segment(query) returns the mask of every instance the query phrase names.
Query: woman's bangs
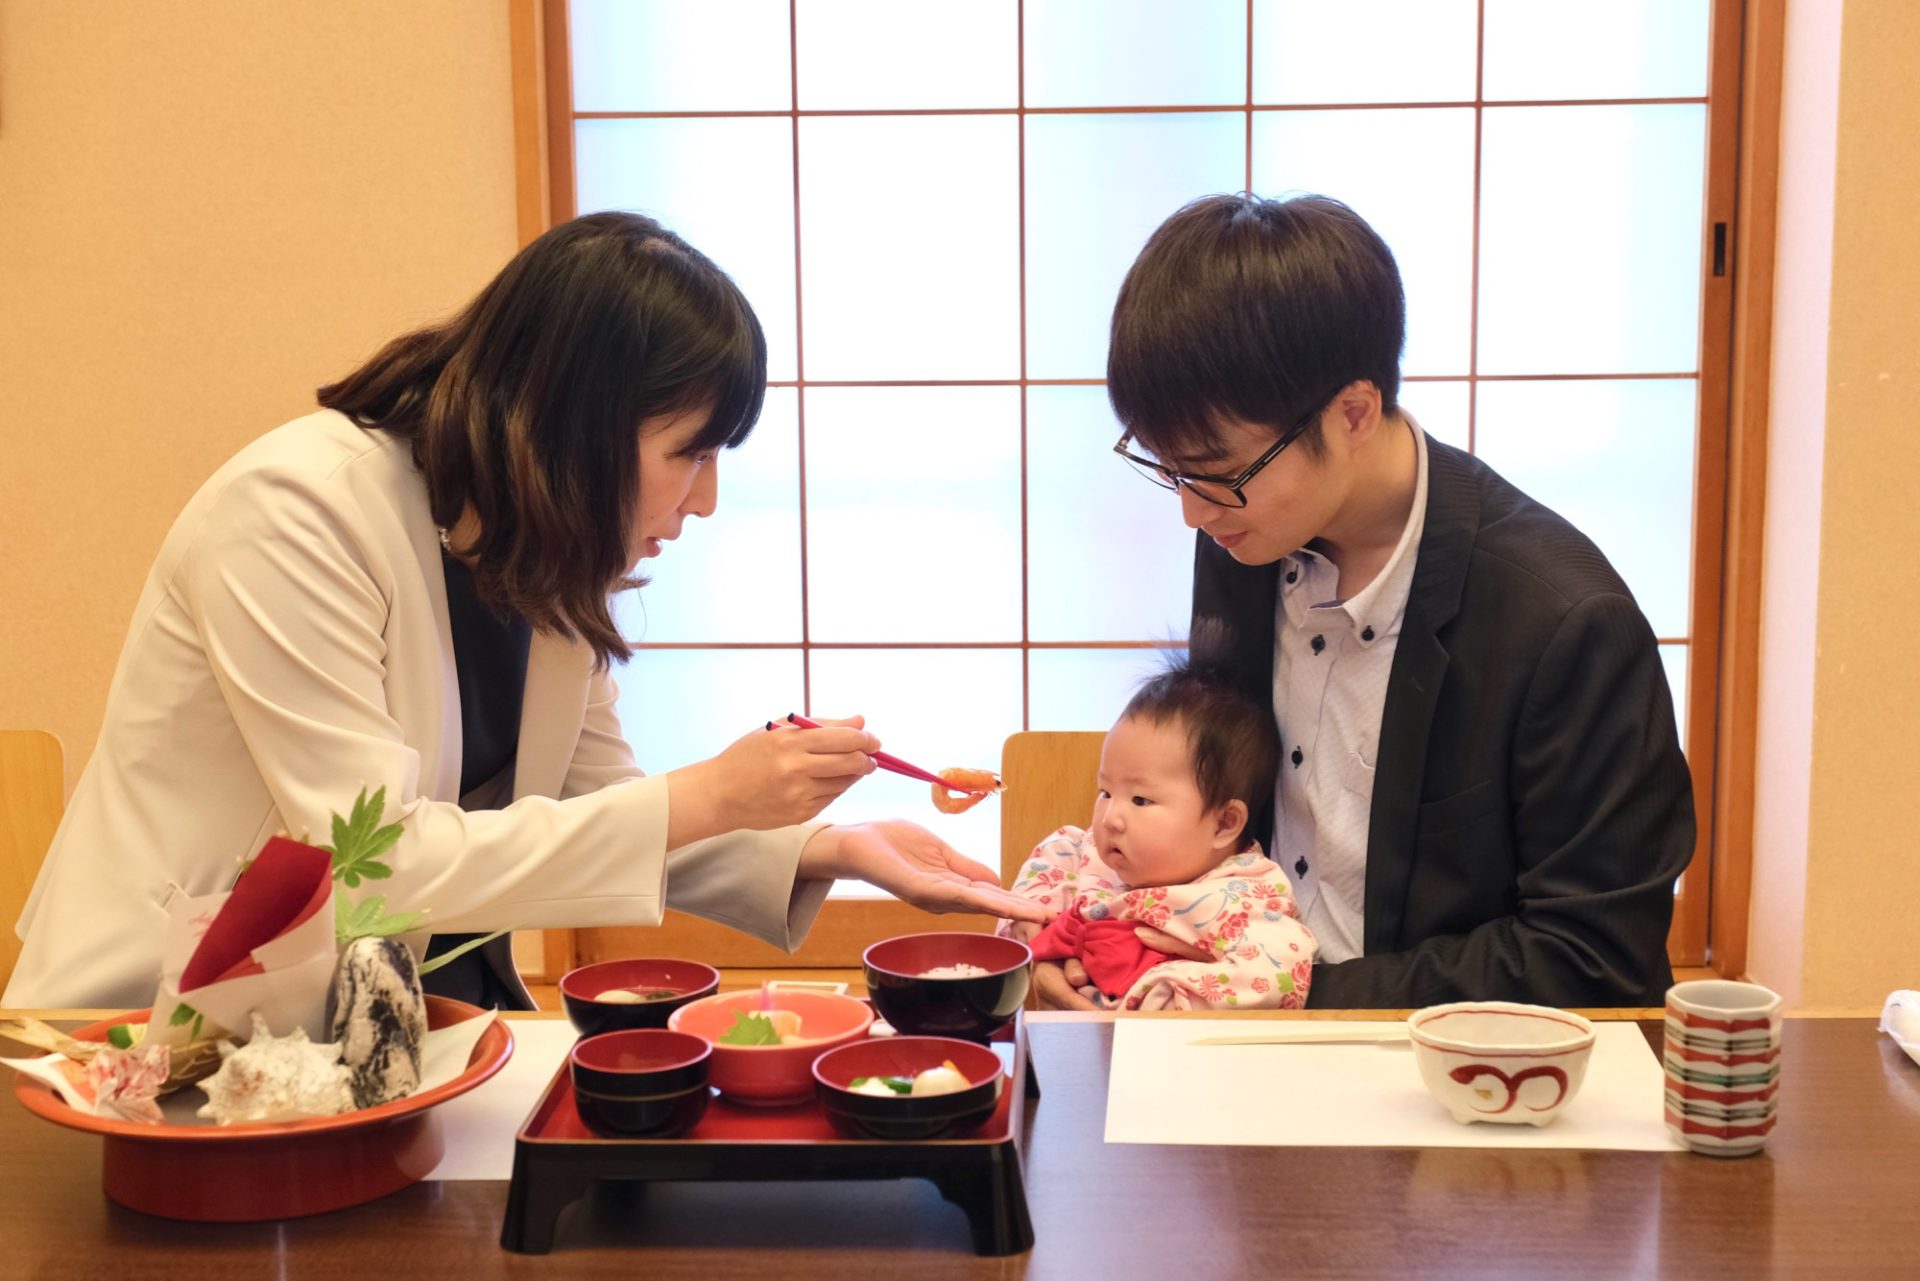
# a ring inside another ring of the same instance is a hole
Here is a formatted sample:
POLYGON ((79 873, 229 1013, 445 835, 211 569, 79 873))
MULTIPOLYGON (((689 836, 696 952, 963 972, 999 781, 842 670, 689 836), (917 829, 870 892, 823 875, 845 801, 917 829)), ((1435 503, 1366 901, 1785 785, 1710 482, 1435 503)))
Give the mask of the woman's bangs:
POLYGON ((653 412, 685 410, 699 406, 711 406, 711 414, 691 443, 696 450, 734 448, 747 440, 763 409, 767 371, 765 340, 756 316, 733 282, 709 263, 703 263, 707 278, 697 280, 702 324, 692 349, 675 361, 686 373, 670 394, 671 404, 653 412))
POLYGON ((750 347, 746 352, 731 352, 706 389, 710 394, 705 400, 713 405, 713 414, 698 435, 699 448, 735 448, 747 440, 763 409, 766 384, 764 358, 755 359, 750 347))

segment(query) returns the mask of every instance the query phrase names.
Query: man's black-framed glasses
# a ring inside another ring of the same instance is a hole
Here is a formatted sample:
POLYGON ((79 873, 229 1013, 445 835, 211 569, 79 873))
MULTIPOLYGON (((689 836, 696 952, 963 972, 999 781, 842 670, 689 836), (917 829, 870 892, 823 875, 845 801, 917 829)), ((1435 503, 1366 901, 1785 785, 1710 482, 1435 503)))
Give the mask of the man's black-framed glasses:
POLYGON ((1236 475, 1231 477, 1178 472, 1162 463, 1134 441, 1130 430, 1114 445, 1114 451, 1154 484, 1169 490, 1187 489, 1200 499, 1224 507, 1244 507, 1248 504, 1243 490, 1260 471, 1311 427, 1320 418, 1317 412, 1282 435, 1256 459, 1236 475))

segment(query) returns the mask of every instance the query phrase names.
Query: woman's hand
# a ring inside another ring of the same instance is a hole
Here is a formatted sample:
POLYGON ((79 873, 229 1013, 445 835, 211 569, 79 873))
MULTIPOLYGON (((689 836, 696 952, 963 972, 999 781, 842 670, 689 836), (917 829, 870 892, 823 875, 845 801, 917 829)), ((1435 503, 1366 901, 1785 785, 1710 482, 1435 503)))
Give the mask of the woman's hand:
POLYGON ((803 879, 852 878, 872 884, 915 906, 934 912, 974 912, 1017 921, 1043 922, 1047 911, 1039 904, 1002 889, 992 869, 959 853, 934 833, 908 821, 886 820, 824 828, 811 838, 801 853, 799 874, 803 879))
POLYGON ((772 721, 771 728, 749 732, 713 758, 668 773, 669 823, 667 846, 672 850, 695 840, 733 830, 767 830, 806 822, 876 767, 869 754, 880 749, 879 739, 863 730, 864 720, 858 716, 842 721, 826 721, 817 729, 799 729, 783 721, 772 721))

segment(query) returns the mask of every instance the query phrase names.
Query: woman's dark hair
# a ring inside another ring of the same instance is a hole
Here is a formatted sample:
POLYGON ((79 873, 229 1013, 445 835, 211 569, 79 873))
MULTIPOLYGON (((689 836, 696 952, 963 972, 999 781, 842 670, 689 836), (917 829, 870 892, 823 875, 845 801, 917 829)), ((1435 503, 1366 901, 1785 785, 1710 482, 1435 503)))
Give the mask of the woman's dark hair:
POLYGON ((1126 706, 1121 719, 1140 718, 1157 725, 1176 723, 1186 731, 1195 783, 1209 812, 1239 798, 1254 812, 1274 785, 1281 749, 1272 711, 1253 702, 1235 685, 1229 675, 1206 657, 1188 654, 1142 683, 1126 706))
MULTIPOLYGON (((1378 387, 1384 412, 1395 410, 1405 323, 1404 291, 1391 251, 1367 223, 1343 203, 1317 194, 1276 201, 1244 193, 1195 199, 1171 216, 1152 234, 1123 281, 1112 318, 1108 368, 1109 399, 1121 424, 1160 457, 1217 455, 1222 417, 1268 427, 1278 435, 1314 418, 1343 387, 1363 379, 1378 387)), ((1316 456, 1322 445, 1317 423, 1301 439, 1316 456)))
POLYGON ((555 227, 525 247, 456 317, 395 339, 351 375, 317 390, 320 404, 407 440, 425 476, 434 520, 451 529, 471 504, 481 531, 470 548, 476 592, 491 608, 525 617, 535 628, 584 641, 603 665, 632 653, 610 615, 609 595, 646 581, 626 576, 638 549, 627 546, 639 493, 638 428, 646 418, 706 408, 712 413, 688 446, 694 452, 735 446, 746 440, 762 409, 767 351, 761 327, 744 296, 725 273, 676 235, 640 214, 611 212, 586 215, 555 227))

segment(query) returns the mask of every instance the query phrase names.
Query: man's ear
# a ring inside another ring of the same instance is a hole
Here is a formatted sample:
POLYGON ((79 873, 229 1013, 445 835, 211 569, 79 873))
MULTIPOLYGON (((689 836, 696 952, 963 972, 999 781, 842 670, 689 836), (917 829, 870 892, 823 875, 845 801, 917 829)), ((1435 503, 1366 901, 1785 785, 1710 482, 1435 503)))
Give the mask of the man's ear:
POLYGON ((1335 414, 1335 429, 1344 431, 1352 445, 1359 446, 1377 431, 1382 420, 1382 398, 1378 387, 1369 380, 1358 380, 1343 387, 1330 404, 1335 414))
POLYGON ((1214 829, 1211 845, 1224 856, 1237 851, 1249 819, 1249 809, 1243 800, 1234 799, 1214 811, 1214 829))

